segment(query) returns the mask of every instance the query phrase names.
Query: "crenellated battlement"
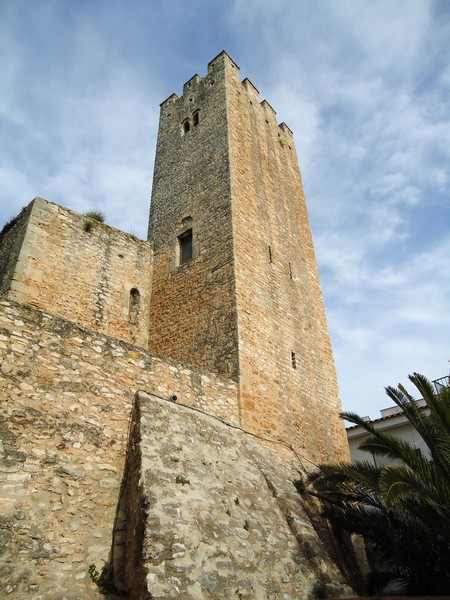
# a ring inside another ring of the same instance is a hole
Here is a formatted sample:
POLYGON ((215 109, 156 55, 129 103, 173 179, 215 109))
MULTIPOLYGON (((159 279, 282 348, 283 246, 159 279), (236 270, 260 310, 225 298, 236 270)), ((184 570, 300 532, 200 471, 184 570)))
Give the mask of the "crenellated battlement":
POLYGON ((254 85, 248 78, 246 78, 241 82, 244 89, 251 95, 257 98, 258 98, 259 94, 259 90, 254 85))
MULTIPOLYGON (((266 99, 259 101, 259 91, 253 83, 246 77, 241 83, 243 88, 248 96, 250 104, 254 107, 259 107, 263 109, 266 119, 270 118, 272 122, 276 123, 277 112, 266 99)), ((283 122, 277 125, 281 131, 292 138, 293 134, 292 130, 283 122)))
POLYGON ((179 97, 176 93, 172 93, 169 97, 162 102, 160 103, 160 107, 166 106, 175 103, 179 98, 179 97))
POLYGON ((262 108, 268 112, 271 112, 275 118, 277 114, 274 108, 270 105, 268 101, 264 99, 265 100, 262 100, 260 104, 261 104, 262 108))
POLYGON ((208 74, 215 72, 216 69, 225 66, 230 66, 238 72, 240 71, 240 68, 234 60, 229 56, 227 52, 223 50, 215 57, 208 63, 208 74))
POLYGON ((287 126, 285 122, 282 122, 279 126, 281 130, 292 137, 293 137, 293 133, 291 129, 287 126))
POLYGON ((202 77, 201 77, 197 74, 196 74, 184 84, 183 89, 183 95, 190 92, 194 91, 203 79, 202 77))
POLYGON ((159 105, 162 107, 171 104, 179 100, 183 100, 187 93, 195 93, 198 89, 201 83, 213 86, 215 82, 214 78, 219 76, 223 78, 227 76, 239 77, 239 67, 229 56, 224 50, 208 63, 207 75, 203 77, 198 74, 196 74, 183 84, 183 95, 179 96, 175 93, 172 94, 159 105))
MULTIPOLYGON (((224 50, 208 63, 207 75, 204 78, 196 74, 183 84, 183 96, 178 96, 175 92, 160 104, 161 110, 161 114, 165 116, 173 116, 170 110, 173 106, 185 104, 188 101, 194 101, 197 95, 209 87, 213 87, 216 83, 216 79, 225 79, 229 77, 233 80, 239 79, 240 67, 236 64, 224 50)), ((276 118, 277 113, 266 99, 259 101, 259 91, 250 79, 246 77, 241 81, 241 85, 252 104, 254 102, 259 104, 265 111, 273 113, 273 118, 276 118)), ((292 131, 284 122, 277 125, 286 133, 292 136, 292 131)))

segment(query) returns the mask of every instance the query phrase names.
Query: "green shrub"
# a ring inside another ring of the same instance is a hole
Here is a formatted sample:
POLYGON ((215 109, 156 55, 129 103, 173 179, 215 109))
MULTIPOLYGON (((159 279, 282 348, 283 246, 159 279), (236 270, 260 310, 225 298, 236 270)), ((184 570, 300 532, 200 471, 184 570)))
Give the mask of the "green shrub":
POLYGON ((23 207, 18 215, 12 218, 7 222, 5 224, 0 232, 0 235, 7 233, 9 230, 13 228, 23 214, 27 207, 23 207))
POLYGON ((101 223, 104 223, 105 219, 105 215, 102 211, 96 210, 92 210, 85 213, 84 214, 84 215, 88 220, 97 222, 101 223))

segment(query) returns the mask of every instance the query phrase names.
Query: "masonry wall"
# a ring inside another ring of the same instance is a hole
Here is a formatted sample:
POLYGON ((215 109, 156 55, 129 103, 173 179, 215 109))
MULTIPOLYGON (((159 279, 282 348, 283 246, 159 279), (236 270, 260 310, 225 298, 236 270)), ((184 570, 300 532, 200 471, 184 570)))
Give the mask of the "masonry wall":
POLYGON ((142 389, 167 399, 176 394, 179 401, 237 423, 237 390, 234 382, 200 372, 195 372, 181 364, 152 355, 140 348, 82 327, 44 312, 3 299, 0 304, 0 475, 2 482, 0 497, 0 595, 12 598, 96 598, 98 594, 88 572, 90 564, 100 571, 109 558, 114 520, 122 477, 132 400, 136 390, 142 389))
POLYGON ((217 600, 232 599, 287 600, 315 598, 320 592, 330 598, 349 593, 333 559, 331 535, 317 513, 317 506, 307 494, 299 496, 292 482, 299 477, 297 458, 292 452, 276 444, 263 445, 252 437, 209 416, 163 401, 149 394, 138 393, 132 422, 127 467, 129 475, 123 494, 128 520, 125 524, 124 547, 114 544, 114 552, 121 550, 122 567, 114 559, 116 584, 124 583, 132 598, 217 600))
POLYGON ((300 173, 292 133, 286 125, 277 126, 276 113, 266 101, 260 103, 257 90, 249 80, 239 80, 239 68, 225 52, 209 62, 207 75, 203 78, 196 76, 185 84, 182 97, 172 96, 162 104, 156 159, 149 234, 155 252, 152 290, 150 348, 209 370, 233 377, 239 381, 241 420, 243 428, 290 443, 308 460, 313 463, 349 457, 343 422, 338 418, 341 409, 337 381, 300 173), (177 237, 190 227, 194 235, 194 257, 181 267, 177 265, 177 237), (197 110, 199 117, 197 126, 193 118, 197 110), (182 129, 188 118, 190 130, 182 129))
POLYGON ((4 294, 10 289, 11 281, 14 275, 15 268, 22 245, 31 211, 31 205, 25 208, 13 219, 9 223, 5 225, 0 235, 0 294, 4 294))
POLYGON ((27 209, 29 217, 24 237, 22 221, 18 224, 20 231, 16 239, 23 238, 12 278, 6 291, 11 299, 60 315, 75 322, 127 341, 145 346, 148 338, 151 259, 151 252, 147 242, 98 222, 91 221, 91 225, 87 225, 88 218, 40 198, 36 198, 27 209))
POLYGON ((241 415, 243 427, 290 442, 306 458, 314 462, 348 458, 348 451, 343 422, 339 419, 340 405, 338 387, 298 162, 292 133, 284 123, 278 127, 276 113, 266 101, 260 103, 257 90, 249 80, 239 81, 238 76, 227 80, 227 106, 230 149, 232 205, 239 342, 241 415))
POLYGON ((226 80, 237 67, 226 55, 220 55, 210 63, 207 76, 202 79, 197 75, 185 84, 182 97, 172 96, 162 103, 154 172, 149 234, 154 253, 149 343, 150 349, 208 370, 236 379, 238 372, 237 339, 237 324, 233 267, 233 237, 230 198, 230 178, 225 95, 226 91, 226 80), (193 229, 193 259, 180 266, 177 261, 178 237, 187 229, 193 229), (183 128, 188 119, 190 130, 186 133, 183 128), (198 125, 193 119, 198 110, 198 125))

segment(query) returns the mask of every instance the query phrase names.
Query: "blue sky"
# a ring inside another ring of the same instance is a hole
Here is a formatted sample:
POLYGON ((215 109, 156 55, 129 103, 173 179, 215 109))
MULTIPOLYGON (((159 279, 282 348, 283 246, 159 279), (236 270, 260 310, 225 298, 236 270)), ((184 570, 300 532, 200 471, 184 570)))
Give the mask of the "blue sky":
POLYGON ((450 3, 446 0, 227 0, 120 0, 0 0, 0 225, 11 218, 37 195, 81 212, 96 208, 105 212, 109 224, 145 237, 160 103, 173 92, 182 94, 182 85, 196 73, 205 75, 208 62, 224 48, 241 67, 241 77, 250 79, 295 134, 334 351, 344 409, 375 417, 389 402, 382 388, 406 381, 408 372, 419 371, 433 379, 449 373, 450 289, 450 3))

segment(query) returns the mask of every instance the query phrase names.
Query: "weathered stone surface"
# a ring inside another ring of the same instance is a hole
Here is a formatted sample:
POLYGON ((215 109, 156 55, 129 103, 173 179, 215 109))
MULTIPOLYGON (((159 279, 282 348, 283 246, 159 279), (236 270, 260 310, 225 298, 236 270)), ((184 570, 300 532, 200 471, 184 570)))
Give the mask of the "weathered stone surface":
POLYGON ((305 509, 319 521, 314 505, 296 492, 293 481, 299 478, 298 461, 293 453, 281 444, 263 444, 251 436, 212 417, 144 393, 138 393, 132 419, 126 472, 128 476, 120 506, 129 519, 120 518, 117 523, 120 534, 115 536, 113 559, 117 581, 126 587, 133 598, 223 599, 227 598, 288 599, 313 597, 313 589, 320 581, 335 590, 342 586, 342 577, 326 552, 305 509))
POLYGON ((24 237, 26 233, 31 210, 29 207, 23 209, 16 218, 12 219, 9 223, 5 225, 0 235, 1 242, 0 245, 0 294, 5 294, 9 289, 13 278, 24 237))
MULTIPOLYGON (((7 293, 10 299, 58 314, 77 323, 129 342, 145 345, 148 337, 149 319, 150 280, 152 257, 149 243, 99 222, 90 221, 93 225, 87 229, 88 218, 40 198, 35 198, 19 218, 12 229, 4 235, 0 245, 0 292, 7 293)), ((21 346, 17 344, 14 351, 21 352, 21 346)), ((101 352, 101 347, 93 347, 94 351, 101 352)))
POLYGON ((206 77, 195 76, 184 85, 182 97, 171 96, 161 106, 153 185, 149 233, 154 250, 149 345, 152 350, 239 381, 240 425, 259 434, 291 444, 304 458, 316 463, 349 457, 343 421, 338 417, 341 410, 336 375, 302 184, 292 131, 284 124, 278 125, 275 111, 266 101, 260 102, 258 92, 248 79, 240 82, 238 65, 223 51, 210 62, 206 77), (179 240, 187 228, 193 232, 193 259, 179 265, 179 240), (188 119, 190 124, 189 132, 183 128, 188 119))
POLYGON ((107 337, 64 320, 12 302, 1 301, 0 306, 0 324, 5 346, 0 349, 0 364, 9 364, 13 369, 0 369, 0 513, 5 518, 0 524, 0 596, 7 593, 10 598, 55 598, 95 598, 101 596, 88 571, 91 564, 100 572, 109 557, 114 519, 121 482, 132 401, 137 388, 154 391, 168 398, 175 393, 181 402, 205 409, 216 406, 218 416, 237 421, 236 383, 210 375, 205 379, 179 363, 165 361, 138 347, 107 337), (20 352, 13 350, 18 333, 24 342, 20 352), (23 578, 21 568, 31 572, 30 579, 23 578), (124 382, 125 372, 132 383, 124 382), (93 348, 102 348, 101 354, 93 348))

